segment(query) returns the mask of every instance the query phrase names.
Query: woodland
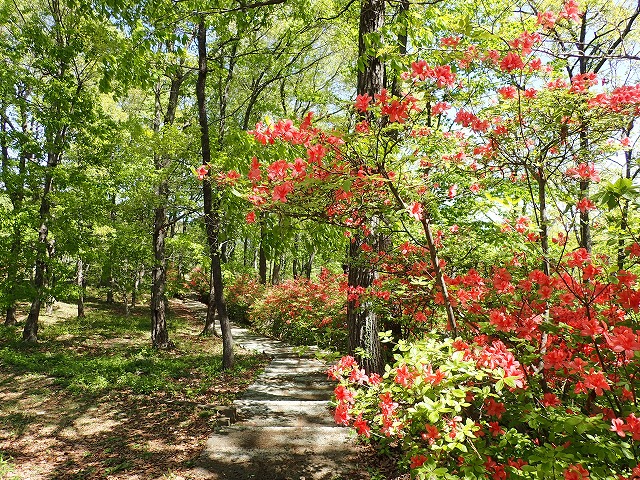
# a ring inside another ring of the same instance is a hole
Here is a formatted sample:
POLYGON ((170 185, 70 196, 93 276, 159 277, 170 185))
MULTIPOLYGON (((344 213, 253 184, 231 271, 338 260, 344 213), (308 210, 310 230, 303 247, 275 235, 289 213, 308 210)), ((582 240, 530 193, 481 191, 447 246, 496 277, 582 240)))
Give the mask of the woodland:
MULTIPOLYGON (((640 2, 591 0, 493 2, 460 0, 268 0, 256 1, 0 0, 0 302, 4 324, 0 330, 0 367, 13 375, 37 372, 72 394, 127 388, 146 395, 169 387, 161 382, 137 383, 129 376, 140 364, 87 380, 89 365, 58 361, 97 331, 112 342, 145 337, 131 357, 143 356, 150 372, 206 346, 216 365, 198 377, 207 387, 170 387, 191 397, 215 392, 216 378, 246 380, 263 360, 234 349, 230 321, 297 345, 317 345, 334 352, 335 418, 413 479, 640 479, 640 352, 640 196, 638 151, 640 2), (177 302, 189 296, 209 305, 193 339, 180 333, 177 302), (48 320, 62 304, 74 311, 57 324, 48 320)), ((0 449, 0 475, 11 456, 0 449)), ((16 385, 8 373, 0 386, 16 385)))

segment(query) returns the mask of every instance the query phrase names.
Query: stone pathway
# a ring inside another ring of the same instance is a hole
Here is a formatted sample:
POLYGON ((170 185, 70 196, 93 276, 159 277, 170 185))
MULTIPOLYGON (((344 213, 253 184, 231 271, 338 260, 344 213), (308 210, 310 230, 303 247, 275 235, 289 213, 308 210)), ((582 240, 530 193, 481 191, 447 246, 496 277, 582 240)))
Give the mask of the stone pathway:
MULTIPOLYGON (((326 371, 330 365, 315 358, 312 350, 302 356, 296 354, 299 350, 279 341, 258 336, 243 328, 233 326, 232 331, 235 344, 247 350, 263 352, 273 357, 272 362, 240 398, 234 402, 236 423, 220 428, 208 441, 197 463, 198 472, 208 478, 242 480, 353 480, 367 478, 358 465, 359 450, 348 430, 335 425, 328 403, 336 383, 327 380, 326 371)), ((206 306, 194 301, 185 301, 185 306, 196 312, 206 312, 206 306)))

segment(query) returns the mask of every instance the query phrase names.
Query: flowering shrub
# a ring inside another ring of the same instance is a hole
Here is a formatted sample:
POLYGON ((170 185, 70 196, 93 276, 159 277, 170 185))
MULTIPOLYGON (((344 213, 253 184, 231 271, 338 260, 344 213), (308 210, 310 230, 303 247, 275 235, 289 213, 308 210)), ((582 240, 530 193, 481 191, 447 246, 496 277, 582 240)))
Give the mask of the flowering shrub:
POLYGON ((316 281, 303 279, 288 280, 280 284, 269 287, 263 296, 257 299, 249 310, 249 320, 260 332, 300 345, 309 345, 316 344, 322 347, 330 347, 339 350, 345 350, 347 340, 346 321, 346 295, 342 276, 332 274, 325 269, 316 281))
POLYGON ((194 267, 188 275, 185 283, 184 288, 196 295, 201 302, 206 303, 208 302, 209 292, 209 274, 200 267, 194 267))
MULTIPOLYGON (((582 248, 567 254, 554 274, 548 275, 539 270, 498 266, 491 277, 485 278, 475 271, 447 280, 456 308, 465 312, 467 340, 431 337, 411 344, 400 342, 393 366, 388 366, 385 375, 367 377, 348 356, 329 372, 340 383, 336 390, 336 422, 354 427, 360 435, 384 446, 397 443, 404 454, 400 462, 418 478, 529 478, 601 479, 638 478, 640 471, 637 442, 640 438, 640 420, 637 409, 640 338, 636 315, 640 308, 640 294, 634 274, 622 270, 610 275, 605 256, 594 258, 582 248)), ((629 248, 632 259, 640 255, 640 244, 629 248)))
POLYGON ((233 321, 244 323, 249 322, 249 310, 256 300, 265 294, 265 287, 259 283, 256 279, 249 275, 240 275, 234 277, 225 287, 225 296, 229 318, 233 321))
MULTIPOLYGON (((572 403, 568 407, 552 392, 539 397, 527 386, 525 370, 501 340, 482 339, 468 344, 464 341, 431 337, 412 344, 400 343, 395 362, 382 377, 373 374, 368 378, 351 357, 345 357, 329 373, 341 382, 335 389, 336 401, 335 419, 337 423, 353 426, 362 438, 384 447, 397 446, 401 449, 400 465, 409 470, 417 479, 504 479, 508 478, 535 479, 617 479, 619 474, 629 474, 636 464, 634 442, 616 436, 604 414, 585 414, 572 403)), ((640 472, 637 466, 629 479, 640 472)), ((633 423, 638 420, 630 413, 633 423)))

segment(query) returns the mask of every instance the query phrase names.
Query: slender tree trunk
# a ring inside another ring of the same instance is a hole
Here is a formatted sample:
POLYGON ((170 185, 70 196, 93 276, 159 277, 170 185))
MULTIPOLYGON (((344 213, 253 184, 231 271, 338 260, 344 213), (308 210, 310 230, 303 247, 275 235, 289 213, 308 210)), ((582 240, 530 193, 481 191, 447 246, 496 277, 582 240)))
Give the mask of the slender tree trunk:
POLYGON ((259 282, 265 286, 267 282, 267 260, 265 248, 266 236, 264 220, 264 217, 261 213, 260 232, 260 240, 258 256, 259 277, 259 282))
MULTIPOLYGON (((155 225, 153 238, 154 262, 152 273, 151 314, 151 337, 152 345, 157 348, 171 348, 173 345, 169 339, 166 320, 166 264, 165 251, 166 223, 165 208, 155 208, 155 225)), ((159 188, 159 194, 163 194, 162 185, 159 188)))
MULTIPOLYGON (((234 365, 233 343, 230 325, 223 294, 223 285, 220 255, 219 233, 220 235, 219 199, 214 206, 212 184, 206 177, 203 181, 203 197, 205 222, 211 262, 211 273, 213 281, 214 295, 214 301, 220 323, 223 341, 223 369, 229 369, 234 365)), ((198 115, 201 132, 201 143, 203 164, 207 165, 211 163, 211 154, 208 121, 206 106, 206 79, 208 71, 207 61, 206 30, 205 17, 201 15, 198 27, 198 50, 199 68, 196 89, 196 94, 198 106, 198 115)))
POLYGON ((46 259, 47 255, 48 239, 48 235, 49 231, 48 226, 50 215, 51 205, 49 196, 53 186, 53 171, 57 166, 60 160, 60 154, 54 153, 49 153, 47 157, 47 169, 39 213, 40 219, 40 227, 38 231, 38 239, 36 256, 34 285, 35 293, 23 331, 23 340, 29 342, 37 342, 37 337, 39 325, 39 317, 44 295, 44 289, 46 281, 45 276, 47 265, 46 259))
POLYGON ((114 281, 113 277, 109 274, 108 281, 108 287, 106 295, 106 303, 109 304, 113 304, 115 300, 114 299, 113 287, 114 281))
POLYGON ((78 258, 77 263, 77 274, 76 278, 78 291, 77 308, 77 318, 85 318, 85 310, 84 305, 85 295, 84 286, 85 282, 84 275, 84 267, 82 258, 78 258))
POLYGON ((436 282, 443 299, 443 303, 446 311, 449 331, 450 330, 455 338, 458 332, 457 321, 442 268, 440 262, 435 240, 432 232, 429 214, 425 210, 423 219, 421 221, 430 256, 431 262, 435 272, 436 282))
POLYGON ((133 309, 136 307, 138 298, 137 299, 140 281, 141 277, 140 276, 140 271, 138 271, 135 275, 131 297, 131 308, 133 309))
POLYGON ((294 252, 292 264, 292 269, 293 279, 298 278, 301 274, 302 267, 300 258, 299 254, 300 246, 300 239, 297 233, 294 240, 294 252))
POLYGON ((213 275, 213 270, 211 268, 209 278, 209 289, 207 307, 207 312, 203 329, 201 333, 202 336, 219 336, 215 328, 215 315, 216 311, 215 296, 214 280, 213 275))
POLYGON ((9 283, 8 292, 7 291, 9 303, 6 309, 6 314, 4 324, 7 326, 11 326, 16 325, 17 321, 16 314, 15 296, 16 286, 18 282, 17 276, 19 267, 18 263, 19 253, 21 246, 21 237, 20 230, 17 225, 14 225, 12 242, 10 250, 9 262, 7 275, 7 279, 9 283))
POLYGON ((127 291, 125 286, 121 286, 120 289, 122 298, 123 306, 125 311, 125 315, 127 318, 130 314, 130 311, 127 291))
MULTIPOLYGON (((154 162, 156 171, 160 173, 161 179, 156 188, 156 196, 160 199, 159 206, 155 208, 153 241, 154 263, 152 274, 151 313, 151 337, 152 345, 157 348, 171 348, 175 345, 169 339, 167 326, 166 311, 168 302, 166 296, 167 269, 166 248, 166 240, 168 233, 167 205, 169 201, 169 184, 166 171, 171 162, 170 157, 155 151, 154 162)), ((184 77, 182 70, 178 66, 172 74, 168 102, 163 124, 168 125, 173 124, 177 108, 180 90, 184 77)), ((157 86, 155 98, 154 132, 159 133, 161 125, 161 96, 160 85, 157 86)))
MULTIPOLYGON (((579 237, 580 241, 580 246, 591 253, 592 245, 589 210, 580 211, 579 219, 580 227, 580 233, 579 237)), ((581 121, 580 130, 580 144, 582 152, 586 154, 588 147, 588 139, 587 126, 585 121, 581 121)), ((589 193, 590 179, 582 179, 579 184, 580 193, 579 194, 579 199, 589 198, 589 193)))
POLYGON ((247 268, 248 262, 248 255, 249 243, 249 239, 250 238, 246 237, 243 240, 243 266, 247 268))
MULTIPOLYGON (((624 269, 624 263, 626 259, 625 242, 624 234, 628 231, 629 211, 629 200, 625 198, 622 202, 621 209, 621 216, 620 227, 621 233, 618 240, 617 265, 619 270, 624 269)), ((632 179, 631 167, 632 165, 633 153, 631 149, 625 151, 625 156, 624 179, 632 179)), ((625 132, 627 137, 630 135, 633 127, 633 120, 627 127, 625 132)))
MULTIPOLYGON (((24 146, 20 144, 21 148, 17 176, 12 172, 10 155, 7 140, 7 124, 3 116, 1 145, 2 157, 2 179, 13 206, 14 212, 20 212, 22 208, 22 203, 24 196, 24 186, 26 166, 26 161, 29 155, 24 150, 24 146)), ((13 225, 12 238, 9 256, 6 260, 8 262, 6 279, 8 283, 7 296, 8 301, 4 323, 7 326, 13 326, 17 324, 15 291, 17 290, 20 253, 22 245, 21 229, 16 220, 13 225)), ((25 108, 21 107, 20 112, 22 135, 23 140, 29 138, 30 131, 25 108)), ((21 93, 22 98, 28 98, 28 90, 21 93)), ((6 112, 4 104, 2 108, 6 112)))
MULTIPOLYGON (((548 230, 549 224, 547 216, 547 178, 545 174, 543 161, 541 160, 536 172, 534 176, 538 187, 538 218, 540 238, 540 244, 542 252, 542 270, 548 277, 551 273, 551 263, 549 255, 549 234, 548 230)), ((538 375, 541 387, 544 392, 550 392, 544 374, 544 357, 547 351, 548 335, 546 331, 542 331, 540 341, 539 355, 540 359, 535 370, 538 375)), ((549 320, 549 309, 547 308, 545 312, 545 317, 549 320)))
MULTIPOLYGON (((592 244, 590 224, 590 217, 588 209, 580 212, 579 218, 580 226, 580 246, 590 252, 592 248, 592 244)), ((579 197, 580 199, 589 198, 589 188, 590 180, 580 180, 580 190, 579 197)))
MULTIPOLYGON (((49 237, 49 225, 51 213, 51 202, 50 197, 53 187, 54 172, 62 158, 69 125, 63 122, 57 129, 45 129, 44 135, 47 142, 47 158, 42 195, 40 202, 39 215, 40 226, 38 230, 38 241, 36 247, 36 255, 34 281, 34 287, 35 293, 23 331, 23 340, 29 342, 37 342, 38 337, 39 317, 45 291, 48 249, 53 247, 49 237)), ((62 23, 63 15, 61 11, 59 0, 51 0, 49 5, 51 9, 56 46, 60 49, 66 48, 66 40, 62 35, 60 27, 62 23)), ((58 79, 64 79, 67 73, 68 66, 66 60, 60 58, 54 77, 58 79)), ((51 106, 53 114, 59 118, 63 118, 62 104, 55 101, 51 106)), ((65 107, 65 113, 70 114, 73 110, 73 103, 65 107)), ((79 83, 76 87, 77 99, 82 87, 79 83)))
POLYGON ((549 245, 548 224, 546 200, 546 193, 547 181, 544 170, 540 167, 537 174, 536 179, 538 183, 538 200, 540 241, 543 257, 543 270, 546 275, 550 275, 551 271, 551 268, 549 256, 549 245))
POLYGON ((304 265, 304 273, 307 280, 310 280, 312 271, 313 261, 315 256, 315 252, 313 250, 309 255, 305 264, 304 265))
POLYGON ((281 255, 275 255, 272 263, 271 278, 271 285, 278 285, 281 281, 281 273, 283 260, 281 255))
MULTIPOLYGON (((21 234, 19 225, 16 222, 13 226, 12 239, 8 261, 7 275, 8 287, 7 295, 8 297, 8 302, 4 324, 8 327, 17 324, 15 298, 15 294, 18 282, 18 278, 20 251, 22 245, 21 234)), ((21 195, 13 201, 14 210, 20 210, 22 202, 22 195, 21 195)), ((20 175, 22 176, 24 169, 21 169, 20 175)), ((5 186, 7 184, 5 179, 5 186)))
MULTIPOLYGON (((379 329, 377 316, 368 301, 350 300, 348 304, 348 324, 349 340, 348 345, 349 353, 358 357, 359 365, 368 372, 382 372, 384 367, 381 345, 379 337, 379 329)), ((363 265, 355 263, 360 255, 363 241, 357 236, 350 245, 349 251, 350 261, 348 275, 348 287, 362 287, 366 289, 371 286, 376 277, 375 270, 369 265, 363 265)))
MULTIPOLYGON (((113 266, 110 259, 107 259, 106 267, 103 267, 102 278, 102 283, 107 285, 106 302, 110 304, 114 303, 114 294, 113 289, 114 283, 113 270, 113 266)), ((111 204, 110 219, 113 224, 116 220, 116 197, 114 193, 110 199, 111 204)))
MULTIPOLYGON (((151 312, 151 341, 153 347, 164 349, 174 347, 169 338, 166 320, 166 261, 165 244, 167 233, 167 225, 166 204, 168 200, 168 179, 162 178, 156 187, 156 195, 160 200, 160 204, 155 210, 154 220, 153 243, 154 263, 152 273, 151 312)), ((168 166, 168 158, 156 152, 154 156, 154 160, 156 171, 161 172, 168 166)), ((156 92, 156 114, 154 124, 154 129, 157 133, 160 129, 160 87, 158 86, 156 92)))

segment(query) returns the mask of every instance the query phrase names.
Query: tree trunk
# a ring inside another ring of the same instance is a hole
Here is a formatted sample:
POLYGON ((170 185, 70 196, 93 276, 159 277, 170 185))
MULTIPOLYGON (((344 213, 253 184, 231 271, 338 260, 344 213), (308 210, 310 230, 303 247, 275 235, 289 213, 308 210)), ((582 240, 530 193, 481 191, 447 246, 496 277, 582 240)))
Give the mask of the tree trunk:
POLYGON ((39 317, 43 299, 45 282, 47 248, 48 246, 48 228, 51 206, 49 196, 53 186, 53 171, 57 166, 60 160, 60 155, 56 153, 49 153, 47 157, 47 169, 39 213, 41 224, 39 230, 35 267, 34 287, 35 293, 23 331, 23 340, 29 342, 37 342, 39 317))
MULTIPOLYGON (((231 330, 223 294, 223 283, 220 259, 220 250, 219 237, 220 233, 219 198, 214 206, 212 184, 206 177, 203 181, 203 197, 205 222, 211 262, 211 274, 213 279, 214 301, 220 323, 223 340, 223 369, 231 369, 234 363, 233 342, 231 330)), ((205 17, 201 15, 197 33, 198 43, 198 52, 199 68, 196 86, 196 94, 198 106, 198 116, 201 133, 202 160, 204 165, 209 165, 211 161, 211 156, 208 121, 206 106, 206 79, 208 71, 207 61, 206 30, 205 17)))
MULTIPOLYGON (((9 285, 7 293, 9 304, 6 310, 5 325, 12 326, 17 323, 16 313, 15 296, 19 280, 18 279, 20 252, 23 245, 20 226, 16 221, 13 226, 13 236, 10 249, 7 272, 7 278, 9 285)), ((26 173, 26 162, 28 155, 21 152, 19 164, 18 179, 15 183, 9 181, 7 176, 9 172, 2 171, 5 175, 5 184, 8 190, 10 184, 12 189, 9 192, 15 212, 19 212, 22 208, 22 204, 24 197, 24 181, 26 173)), ((25 137, 29 134, 29 128, 26 120, 26 116, 23 111, 23 119, 22 130, 25 137)))
POLYGON ((294 257, 292 263, 292 270, 293 278, 296 279, 300 276, 301 269, 298 265, 300 260, 296 257, 294 257))
POLYGON ((17 322, 16 314, 15 295, 16 288, 18 281, 17 275, 18 273, 18 263, 19 253, 21 246, 21 237, 20 230, 17 225, 14 225, 13 237, 10 252, 9 262, 7 275, 7 279, 9 284, 7 293, 9 304, 6 309, 6 315, 4 324, 7 326, 14 326, 17 322))
MULTIPOLYGON (((168 156, 154 151, 154 162, 156 171, 160 173, 161 179, 156 188, 156 196, 160 199, 159 206, 155 208, 153 241, 154 263, 152 274, 151 313, 151 335, 152 345, 157 348, 171 348, 175 345, 170 341, 167 328, 166 311, 167 300, 166 295, 167 270, 166 247, 166 239, 168 231, 167 205, 169 201, 169 182, 165 173, 171 162, 168 156)), ((171 82, 168 102, 163 121, 164 125, 170 125, 174 122, 179 98, 180 88, 183 82, 184 78, 181 68, 177 67, 171 76, 171 82)), ((160 86, 156 88, 155 102, 154 132, 159 133, 161 125, 161 95, 160 86)))
POLYGON ((548 224, 546 202, 546 192, 547 180, 543 169, 541 166, 536 177, 538 184, 538 199, 540 243, 543 256, 543 271, 548 277, 551 272, 551 268, 549 256, 549 245, 548 224))
POLYGON ((381 29, 384 23, 385 7, 385 0, 363 0, 360 13, 359 26, 359 46, 358 50, 360 58, 364 65, 364 68, 358 72, 357 87, 357 94, 363 94, 367 93, 373 97, 373 95, 380 92, 384 84, 384 65, 381 58, 374 56, 368 56, 366 52, 365 37, 369 34, 377 32, 381 29))
POLYGON ((267 281, 267 261, 265 247, 266 237, 264 221, 264 218, 261 214, 260 231, 260 240, 258 256, 259 256, 259 281, 261 285, 266 285, 267 281))
MULTIPOLYGON (((174 347, 169 338, 166 320, 166 263, 165 244, 167 233, 167 227, 166 204, 168 196, 168 181, 162 178, 156 188, 156 194, 160 199, 160 206, 155 208, 153 238, 154 263, 152 273, 151 312, 151 341, 153 347, 164 349, 174 347)), ((168 164, 167 157, 154 153, 154 162, 157 171, 162 171, 168 164)), ((154 123, 154 130, 159 131, 160 127, 160 95, 159 87, 156 93, 156 119, 154 123)))
POLYGON ((309 254, 307 261, 304 265, 304 272, 305 276, 309 281, 311 278, 312 269, 313 261, 315 256, 315 252, 314 251, 309 254))
POLYGON ((13 326, 17 324, 16 310, 16 306, 14 305, 10 305, 6 310, 6 314, 4 324, 6 326, 13 326))
MULTIPOLYGON (((580 246, 591 253, 592 245, 589 210, 580 211, 579 217, 580 231, 579 240, 580 238, 580 246)), ((590 181, 588 179, 580 181, 580 188, 579 199, 589 198, 589 189, 590 181)))
POLYGON ((207 306, 207 313, 205 319, 205 323, 203 329, 201 333, 202 336, 219 336, 215 328, 215 315, 216 311, 215 300, 215 293, 213 273, 213 269, 211 269, 209 277, 209 290, 207 306))
MULTIPOLYGON (((47 250, 51 246, 48 238, 51 209, 50 194, 53 188, 53 180, 55 170, 62 158, 69 124, 61 120, 57 129, 45 128, 44 135, 47 147, 47 161, 45 169, 44 182, 40 203, 39 216, 38 242, 36 246, 36 255, 34 281, 34 287, 35 293, 23 331, 23 340, 29 342, 37 342, 38 325, 40 312, 45 291, 47 263, 47 250)), ((62 22, 62 14, 59 0, 51 0, 50 5, 55 35, 56 46, 60 49, 66 48, 65 39, 60 32, 59 26, 62 22)), ((72 110, 73 105, 65 105, 65 112, 60 101, 55 100, 50 106, 52 116, 62 119, 72 110)), ((64 79, 67 73, 67 60, 60 57, 53 77, 58 80, 64 79)), ((80 98, 81 84, 78 84, 76 98, 80 98)))
POLYGON ((243 240, 243 266, 247 268, 248 260, 248 259, 249 237, 245 237, 243 240))
MULTIPOLYGON (((14 225, 13 232, 13 239, 10 251, 10 255, 7 260, 9 264, 7 269, 8 293, 9 304, 6 309, 5 326, 12 326, 17 323, 13 293, 14 285, 16 281, 18 252, 20 241, 20 231, 14 225)), ((12 182, 10 179, 9 156, 9 152, 6 140, 7 126, 6 122, 3 118, 1 125, 3 134, 0 139, 2 154, 2 179, 12 201, 15 210, 17 208, 13 193, 12 182)), ((2 109, 6 109, 3 104, 2 109)))
POLYGON ((76 276, 78 290, 77 309, 77 318, 84 318, 85 316, 84 302, 85 298, 85 294, 84 287, 85 283, 84 276, 84 267, 82 258, 78 258, 77 263, 77 278, 76 276))
MULTIPOLYGON (((383 369, 382 350, 378 334, 379 330, 377 317, 367 302, 360 304, 356 301, 349 301, 347 307, 347 322, 349 333, 349 353, 356 356, 361 366, 369 373, 375 372, 382 373, 383 369)), ((384 24, 385 6, 384 0, 363 0, 360 13, 359 26, 359 56, 365 67, 358 72, 357 85, 357 94, 368 94, 372 97, 383 88, 384 80, 384 66, 380 57, 368 55, 365 43, 365 37, 380 30, 384 24)), ((349 250, 348 287, 354 289, 359 287, 366 288, 370 287, 375 277, 375 272, 370 266, 364 265, 360 261, 361 245, 367 240, 357 233, 352 240, 349 250)))
POLYGON ((138 292, 142 274, 142 269, 141 269, 136 272, 131 296, 131 305, 132 309, 136 307, 138 298, 138 292))
MULTIPOLYGON (((350 354, 358 358, 359 365, 369 373, 375 372, 382 373, 384 368, 381 345, 379 337, 379 331, 377 315, 372 309, 369 301, 361 302, 357 300, 348 301, 348 326, 349 338, 348 349, 350 354)), ((364 242, 357 237, 351 242, 349 250, 350 261, 348 276, 348 287, 360 287, 367 288, 371 286, 376 277, 375 271, 369 266, 356 263, 361 253, 361 246, 364 242)))
POLYGON ((299 258, 300 243, 300 239, 297 233, 294 240, 294 251, 292 265, 292 270, 293 278, 296 279, 301 273, 301 262, 299 258))
POLYGON ((126 287, 122 286, 124 287, 121 287, 121 293, 123 304, 123 306, 125 311, 125 315, 127 318, 130 314, 130 312, 128 298, 126 287))
MULTIPOLYGON (((620 226, 621 234, 618 240, 617 265, 619 270, 623 270, 626 257, 624 233, 628 231, 629 209, 629 200, 625 198, 622 202, 621 209, 621 217, 620 226)), ((631 148, 625 152, 625 156, 624 179, 632 179, 631 168, 633 156, 631 148)), ((627 127, 625 132, 627 137, 630 136, 633 126, 633 121, 631 121, 627 127)))
POLYGON ((281 255, 275 255, 272 265, 271 280, 271 285, 278 285, 281 281, 281 276, 282 264, 283 260, 281 255))

